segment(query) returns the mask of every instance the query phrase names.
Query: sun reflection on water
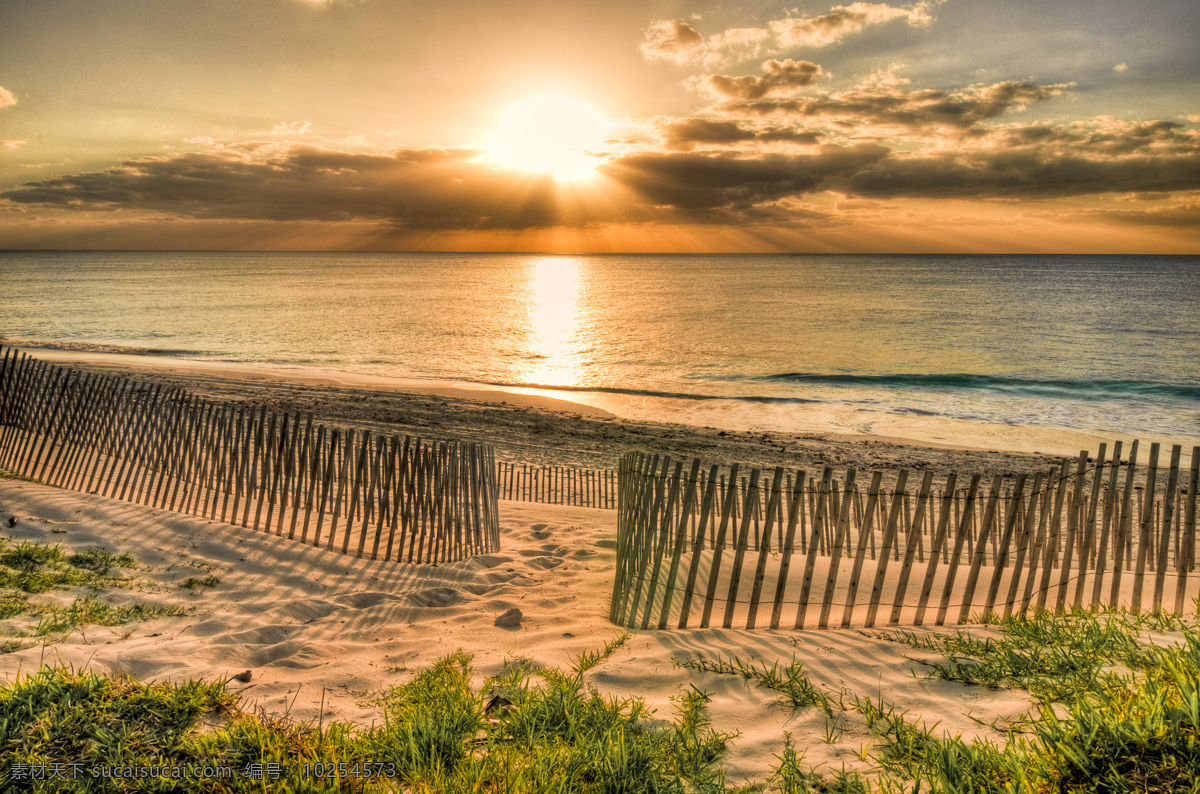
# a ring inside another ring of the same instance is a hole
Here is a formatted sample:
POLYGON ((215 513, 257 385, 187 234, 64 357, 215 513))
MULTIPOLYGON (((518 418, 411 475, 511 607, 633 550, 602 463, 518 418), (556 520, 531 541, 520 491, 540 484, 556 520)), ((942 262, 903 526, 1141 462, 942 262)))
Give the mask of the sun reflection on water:
POLYGON ((582 373, 580 366, 581 325, 580 300, 582 289, 579 260, 567 257, 544 257, 531 262, 529 273, 529 296, 527 302, 529 332, 526 343, 529 360, 522 377, 526 382, 557 386, 580 386, 582 373))

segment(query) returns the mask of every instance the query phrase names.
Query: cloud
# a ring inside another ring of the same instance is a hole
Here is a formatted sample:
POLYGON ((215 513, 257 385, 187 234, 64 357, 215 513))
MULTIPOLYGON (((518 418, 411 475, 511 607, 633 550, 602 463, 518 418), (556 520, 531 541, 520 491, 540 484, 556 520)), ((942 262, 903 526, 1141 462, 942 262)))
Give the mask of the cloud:
MULTIPOLYGON (((761 204, 818 189, 827 178, 849 175, 888 155, 887 148, 870 144, 819 147, 803 154, 768 153, 744 158, 735 154, 646 152, 617 158, 599 168, 609 192, 588 200, 585 190, 560 187, 553 178, 499 167, 481 161, 473 150, 405 149, 370 154, 335 150, 310 145, 243 142, 215 146, 204 151, 135 159, 108 170, 61 176, 27 183, 0 195, 12 205, 95 212, 158 213, 165 218, 262 221, 374 222, 397 229, 516 229, 612 222, 677 222, 682 212, 688 222, 730 222, 761 204)), ((754 136, 801 137, 787 131, 765 130, 754 136)), ((729 138, 741 134, 726 128, 729 138)))
POLYGON ((870 143, 851 146, 823 146, 814 154, 788 155, 771 153, 756 157, 740 157, 734 154, 682 154, 648 153, 631 155, 603 166, 599 170, 613 180, 629 188, 644 203, 667 206, 682 210, 746 209, 762 203, 814 191, 830 178, 854 173, 887 157, 888 149, 870 143))
POLYGON ((880 3, 858 2, 833 7, 827 13, 812 17, 790 17, 771 21, 761 28, 734 28, 706 37, 699 32, 690 20, 655 20, 647 29, 639 49, 647 62, 702 63, 709 69, 763 55, 773 55, 800 47, 819 48, 832 45, 871 26, 905 18, 913 27, 925 27, 932 23, 931 9, 946 0, 924 0, 908 7, 898 7, 880 3))
POLYGON ((281 122, 275 125, 270 132, 258 133, 279 136, 304 135, 310 133, 313 127, 312 123, 308 121, 296 121, 292 122, 281 122))
POLYGON ((2 86, 0 86, 0 108, 11 107, 17 103, 17 99, 13 93, 2 86))
MULTIPOLYGON (((560 185, 551 177, 494 165, 470 149, 366 149, 276 140, 217 142, 198 139, 201 151, 137 158, 109 169, 33 180, 0 194, 0 205, 110 214, 115 223, 122 218, 363 224, 391 231, 581 229, 609 223, 780 224, 814 210, 800 206, 804 196, 832 190, 853 200, 932 199, 1024 201, 1076 196, 1144 194, 1147 198, 1200 191, 1200 132, 1171 121, 1120 121, 1105 117, 1065 125, 1024 124, 990 127, 977 122, 1047 94, 1047 87, 1006 83, 949 93, 887 89, 898 94, 805 98, 807 113, 846 124, 905 123, 918 132, 889 146, 839 135, 837 124, 823 131, 771 117, 658 119, 640 148, 610 153, 594 180, 560 185), (944 123, 957 132, 951 147, 938 135, 922 139, 919 131, 944 123)), ((1127 224, 1171 225, 1172 218, 1192 217, 1153 206, 1127 224)))
POLYGON ((408 228, 526 228, 558 223, 558 198, 545 178, 521 175, 473 162, 479 153, 472 150, 405 150, 372 154, 345 152, 308 145, 243 142, 213 146, 209 150, 162 157, 143 157, 104 171, 61 176, 25 184, 0 196, 14 203, 95 211, 150 211, 183 218, 288 221, 345 221, 368 219, 408 228))
POLYGON ((1151 155, 1099 158, 1074 155, 1046 157, 1037 152, 999 150, 980 154, 940 153, 892 156, 876 167, 859 171, 846 180, 844 191, 855 195, 876 198, 948 198, 981 199, 987 198, 1040 199, 1113 193, 1200 190, 1200 154, 1184 157, 1160 157, 1151 155))
POLYGON ((704 45, 705 39, 691 24, 683 20, 657 20, 649 26, 639 47, 644 59, 650 62, 672 61, 678 63, 690 61, 704 45))
POLYGON ((805 47, 824 47, 838 42, 848 36, 862 32, 866 27, 905 18, 912 26, 925 27, 933 21, 929 13, 931 3, 919 3, 906 9, 879 3, 856 2, 845 6, 836 6, 827 13, 814 17, 796 17, 773 21, 767 26, 782 48, 805 47))
POLYGON ((24 140, 0 140, 0 145, 9 150, 14 150, 24 145, 27 142, 24 140))
POLYGON ((752 142, 803 145, 815 145, 821 142, 823 136, 816 132, 771 127, 756 129, 744 127, 736 122, 696 118, 690 118, 662 123, 659 131, 668 149, 676 151, 690 151, 699 146, 727 146, 752 142))
POLYGON ((816 96, 727 102, 719 107, 724 112, 736 115, 764 116, 777 115, 800 119, 819 120, 848 130, 863 127, 899 134, 923 131, 964 132, 983 122, 1062 94, 1069 88, 1070 84, 1038 85, 1026 82, 1008 81, 951 92, 931 89, 905 90, 903 81, 889 73, 872 79, 848 91, 820 94, 816 96))
POLYGON ((1128 64, 1123 62, 1118 64, 1113 67, 1113 71, 1124 73, 1129 69, 1128 64))
POLYGON ((1172 194, 1167 192, 1142 192, 1140 193, 1129 193, 1115 198, 1114 200, 1124 202, 1137 202, 1160 201, 1171 199, 1172 194))
POLYGON ((1178 123, 1162 120, 1139 122, 1115 120, 1110 117, 1099 118, 1062 125, 1039 124, 1006 126, 979 132, 964 144, 977 149, 1001 149, 1009 151, 1033 151, 1044 159, 1075 155, 1093 157, 1117 157, 1135 154, 1154 154, 1162 156, 1186 156, 1200 154, 1200 135, 1178 123))
POLYGON ((719 101, 740 100, 756 100, 768 96, 790 95, 816 81, 822 74, 822 67, 809 61, 779 60, 772 59, 762 63, 763 77, 750 75, 732 76, 715 74, 703 75, 688 81, 696 90, 712 99, 719 101))

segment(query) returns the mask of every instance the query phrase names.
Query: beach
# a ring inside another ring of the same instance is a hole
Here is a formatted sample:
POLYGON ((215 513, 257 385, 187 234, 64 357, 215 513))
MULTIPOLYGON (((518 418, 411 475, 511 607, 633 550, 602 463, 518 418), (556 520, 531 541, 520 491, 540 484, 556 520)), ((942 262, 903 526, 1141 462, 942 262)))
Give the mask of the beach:
MULTIPOLYGON (((382 719, 371 699, 457 650, 471 654, 478 684, 518 659, 540 666, 565 668, 582 652, 597 649, 625 631, 608 620, 616 544, 616 512, 608 510, 500 501, 500 551, 434 566, 359 559, 243 528, 8 478, 0 481, 0 517, 11 540, 59 544, 69 551, 100 547, 137 560, 123 575, 136 583, 98 595, 113 606, 136 602, 186 610, 181 614, 111 627, 89 626, 0 656, 0 670, 10 678, 48 664, 62 664, 150 681, 229 680, 248 708, 300 723, 339 721, 365 726, 382 719), (517 623, 503 628, 496 620, 513 608, 521 611, 517 623), (249 681, 231 680, 249 670, 249 681)), ((46 358, 87 371, 121 374, 219 402, 313 414, 317 422, 436 440, 482 441, 496 446, 498 459, 547 465, 610 468, 628 450, 770 467, 977 472, 986 475, 1043 469, 1056 459, 1050 455, 947 447, 913 440, 741 432, 622 420, 585 406, 519 393, 316 375, 290 376, 266 369, 112 356, 59 353, 46 358)), ((783 707, 778 696, 747 678, 685 668, 678 661, 738 659, 758 665, 801 663, 812 685, 836 702, 871 696, 948 735, 1001 741, 1002 726, 1035 708, 1028 693, 1015 689, 989 689, 925 678, 929 662, 941 657, 880 636, 877 630, 633 630, 631 639, 587 676, 587 683, 608 696, 642 698, 665 726, 675 712, 672 699, 691 686, 711 696, 709 709, 715 730, 736 732, 722 763, 733 781, 765 779, 777 764, 786 733, 792 735, 812 768, 870 770, 865 750, 874 740, 860 713, 783 707)), ((63 606, 80 593, 69 591, 42 596, 63 606)), ((987 637, 995 630, 975 626, 971 631, 987 637)), ((949 627, 917 630, 946 635, 949 627)))
MULTIPOLYGON (((6 534, 14 539, 58 543, 72 550, 97 547, 133 554, 139 565, 121 574, 141 580, 139 586, 99 596, 115 604, 135 602, 185 606, 187 614, 112 627, 88 626, 62 639, 0 656, 0 670, 9 681, 48 665, 67 665, 145 681, 226 680, 250 670, 250 682, 230 681, 248 709, 305 723, 343 721, 363 726, 382 721, 381 711, 369 702, 387 687, 405 682, 441 658, 462 649, 472 656, 478 684, 516 659, 563 669, 581 652, 597 650, 623 631, 607 621, 615 541, 614 512, 536 504, 502 503, 501 552, 433 567, 360 560, 239 528, 27 483, 0 480, 0 519, 17 518, 6 534), (216 576, 220 584, 194 591, 179 587, 189 577, 216 576), (494 626, 497 617, 514 608, 522 613, 518 627, 494 626)), ((871 737, 858 714, 839 714, 838 739, 825 743, 826 715, 815 706, 796 712, 779 704, 779 696, 737 676, 699 672, 676 666, 674 659, 734 657, 759 665, 801 661, 812 683, 832 697, 881 696, 890 704, 953 734, 997 740, 1003 735, 977 723, 1013 719, 1034 706, 1021 691, 989 691, 948 682, 921 680, 923 652, 855 630, 783 631, 714 629, 670 632, 639 631, 586 679, 605 695, 643 698, 657 720, 672 720, 672 698, 694 686, 711 695, 710 714, 717 730, 739 732, 723 762, 732 782, 765 779, 777 762, 785 732, 793 734, 809 765, 830 769, 869 767, 857 756, 871 737)))
POLYGON ((1065 439, 1050 429, 1025 428, 1045 441, 1046 451, 950 444, 930 438, 851 434, 721 429, 681 423, 623 420, 609 412, 584 403, 518 389, 505 389, 328 371, 301 370, 134 355, 29 348, 30 355, 87 372, 117 373, 166 388, 183 388, 210 401, 315 415, 314 420, 328 424, 360 427, 387 434, 409 434, 428 440, 470 440, 494 445, 499 459, 543 465, 615 468, 622 453, 633 450, 670 456, 677 460, 700 458, 707 462, 818 470, 827 464, 839 469, 966 471, 983 475, 1032 470, 1095 447, 1091 434, 1065 439))
POLYGON ((0 3, 0 421, 0 791, 402 792, 413 794, 815 794, 1200 791, 1200 322, 1199 3, 890 3, 416 3, 339 0, 0 3))

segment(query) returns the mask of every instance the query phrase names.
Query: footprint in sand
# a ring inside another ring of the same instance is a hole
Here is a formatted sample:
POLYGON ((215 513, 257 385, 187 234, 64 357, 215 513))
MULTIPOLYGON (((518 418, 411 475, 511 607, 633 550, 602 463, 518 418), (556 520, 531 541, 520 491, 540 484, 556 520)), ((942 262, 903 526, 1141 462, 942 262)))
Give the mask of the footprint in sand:
POLYGON ((542 545, 539 549, 526 549, 518 550, 518 553, 526 557, 542 557, 546 556, 559 557, 563 557, 568 552, 565 547, 553 544, 542 545))
POLYGON ((544 570, 555 568, 564 563, 563 559, 555 557, 543 556, 527 559, 527 564, 532 567, 544 570))
POLYGON ((388 593, 375 591, 375 592, 354 593, 335 597, 333 601, 353 609, 366 609, 390 602, 398 601, 401 597, 388 593))

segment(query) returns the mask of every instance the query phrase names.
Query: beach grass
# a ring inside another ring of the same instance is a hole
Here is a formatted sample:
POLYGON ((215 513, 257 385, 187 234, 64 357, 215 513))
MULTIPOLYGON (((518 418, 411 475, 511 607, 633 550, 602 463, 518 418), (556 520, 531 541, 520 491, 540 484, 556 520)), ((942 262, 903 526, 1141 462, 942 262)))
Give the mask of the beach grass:
MULTIPOLYGON (((730 782, 721 765, 735 734, 714 731, 708 711, 713 695, 691 686, 674 696, 671 720, 656 719, 641 700, 601 695, 584 677, 624 644, 627 634, 580 656, 566 669, 540 667, 516 658, 478 686, 469 653, 455 652, 374 698, 381 720, 367 729, 342 723, 301 723, 248 710, 224 682, 145 683, 57 666, 0 686, 0 782, 39 791, 166 791, 177 780, 94 778, 94 771, 113 766, 213 772, 187 790, 214 791, 609 792, 924 792, 1178 792, 1200 790, 1200 634, 1185 626, 1185 643, 1118 651, 1122 659, 1139 659, 1137 670, 1113 673, 1094 686, 1063 689, 1062 700, 1045 700, 1022 730, 1012 730, 1004 743, 937 735, 937 728, 910 719, 879 698, 855 697, 846 710, 860 714, 877 740, 868 753, 873 769, 814 770, 805 765, 803 746, 818 739, 785 733, 773 773, 763 781, 730 782), (76 780, 15 780, 11 776, 54 766, 75 771, 76 780)), ((1075 613, 1004 624, 1014 638, 1057 630, 1086 647, 1101 617, 1075 613)), ((787 681, 787 673, 728 660, 692 668, 742 675, 753 681, 787 681)), ((1135 640, 1141 620, 1110 622, 1135 640)), ((1000 682, 1027 682, 1031 678, 1010 676, 1000 682)))
POLYGON ((220 584, 221 580, 214 575, 210 575, 203 577, 188 577, 178 583, 178 587, 195 592, 208 588, 214 587, 220 584))
POLYGON ((0 782, 41 791, 172 791, 170 779, 95 778, 94 771, 109 767, 213 771, 214 776, 195 783, 200 791, 316 791, 398 790, 432 792, 674 792, 727 790, 718 762, 732 735, 713 731, 707 713, 708 695, 689 688, 676 697, 672 722, 654 720, 639 699, 606 697, 583 683, 583 675, 625 641, 620 637, 600 651, 580 656, 568 670, 535 667, 517 660, 479 687, 472 686, 471 656, 461 652, 445 657, 404 684, 390 688, 374 701, 382 711, 382 724, 359 730, 342 723, 301 724, 246 711, 224 682, 143 683, 60 666, 22 677, 0 688, 0 711, 9 716, 0 723, 0 782), (78 776, 69 780, 28 780, 25 774, 57 766, 78 776))
POLYGON ((161 617, 186 615, 186 608, 174 605, 135 603, 112 605, 91 595, 112 588, 129 589, 140 580, 115 575, 114 568, 136 568, 137 562, 131 555, 100 548, 88 548, 70 554, 59 544, 18 541, 0 537, 0 621, 24 616, 37 619, 26 626, 10 626, 5 632, 11 637, 0 643, 0 653, 10 653, 31 646, 30 638, 54 638, 88 626, 115 626, 161 617), (29 597, 59 591, 68 591, 85 587, 89 594, 79 595, 67 606, 33 600, 29 597))
POLYGON ((918 637, 910 632, 888 633, 897 640, 945 654, 948 662, 931 664, 930 676, 969 685, 1025 689, 1040 702, 1030 717, 1008 727, 1005 743, 936 735, 936 726, 918 725, 879 699, 858 698, 853 705, 881 741, 873 755, 881 770, 882 790, 947 792, 1200 792, 1200 635, 1194 625, 1176 616, 1130 614, 1115 610, 1076 610, 1066 614, 1043 612, 1031 618, 1015 617, 994 621, 1002 637, 980 639, 963 630, 950 635, 918 637), (1157 645, 1144 637, 1145 630, 1182 631, 1184 643, 1157 645))
POLYGON ((1127 671, 1144 671, 1162 664, 1163 650, 1145 639, 1145 631, 1183 631, 1196 626, 1177 615, 1126 612, 1122 610, 1077 609, 1067 613, 1042 612, 1028 618, 1013 616, 1002 618, 989 617, 987 622, 999 629, 1000 637, 980 637, 968 630, 958 630, 951 634, 919 634, 905 629, 878 633, 874 636, 941 653, 948 661, 928 663, 930 677, 995 688, 1017 688, 1026 690, 1040 702, 1073 702, 1087 694, 1098 695, 1126 680, 1127 671))
POLYGON ((733 656, 727 659, 719 657, 710 659, 701 655, 693 659, 676 659, 675 663, 679 666, 699 671, 728 675, 738 675, 747 680, 753 681, 758 687, 775 692, 783 696, 784 703, 794 709, 816 704, 829 716, 833 714, 828 695, 816 688, 804 674, 803 664, 794 659, 787 665, 781 667, 777 661, 769 667, 764 661, 759 667, 733 656))
POLYGON ((26 541, 17 542, 11 539, 0 537, 0 589, 30 594, 36 594, 69 587, 88 587, 96 589, 132 586, 135 580, 110 574, 114 568, 134 568, 137 564, 133 557, 126 553, 118 554, 99 548, 85 549, 69 555, 61 545, 26 541))

